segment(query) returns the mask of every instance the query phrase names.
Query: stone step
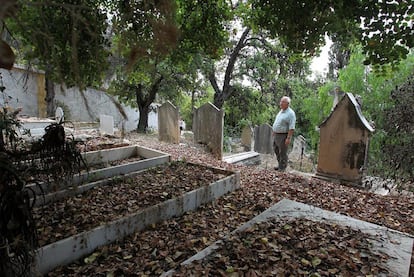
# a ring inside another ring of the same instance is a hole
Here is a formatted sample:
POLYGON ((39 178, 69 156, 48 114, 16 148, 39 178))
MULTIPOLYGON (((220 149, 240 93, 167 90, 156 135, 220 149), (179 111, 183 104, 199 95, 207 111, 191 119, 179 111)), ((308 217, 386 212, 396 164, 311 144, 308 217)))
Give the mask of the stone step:
POLYGON ((226 156, 223 157, 223 161, 224 161, 231 164, 242 164, 247 165, 260 164, 261 162, 260 154, 254 151, 250 151, 248 152, 244 152, 226 156))

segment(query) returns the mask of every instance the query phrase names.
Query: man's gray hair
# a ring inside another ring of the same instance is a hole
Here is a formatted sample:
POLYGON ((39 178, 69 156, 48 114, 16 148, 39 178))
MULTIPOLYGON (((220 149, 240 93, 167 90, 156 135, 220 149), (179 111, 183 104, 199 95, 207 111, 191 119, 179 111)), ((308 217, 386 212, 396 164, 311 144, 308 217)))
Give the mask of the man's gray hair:
POLYGON ((281 100, 285 100, 286 102, 290 104, 291 100, 291 98, 287 96, 283 96, 281 100))

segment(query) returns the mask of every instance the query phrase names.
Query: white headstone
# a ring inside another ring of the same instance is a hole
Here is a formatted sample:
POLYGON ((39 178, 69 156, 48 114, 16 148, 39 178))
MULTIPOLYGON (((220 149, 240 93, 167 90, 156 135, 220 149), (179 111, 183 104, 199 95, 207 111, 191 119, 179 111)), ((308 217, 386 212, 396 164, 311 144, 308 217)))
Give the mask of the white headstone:
POLYGON ((112 135, 114 134, 114 121, 113 116, 104 115, 100 115, 100 130, 101 134, 105 134, 112 135))
POLYGON ((61 107, 57 107, 55 113, 55 119, 57 123, 60 123, 64 121, 64 112, 62 108, 61 107))

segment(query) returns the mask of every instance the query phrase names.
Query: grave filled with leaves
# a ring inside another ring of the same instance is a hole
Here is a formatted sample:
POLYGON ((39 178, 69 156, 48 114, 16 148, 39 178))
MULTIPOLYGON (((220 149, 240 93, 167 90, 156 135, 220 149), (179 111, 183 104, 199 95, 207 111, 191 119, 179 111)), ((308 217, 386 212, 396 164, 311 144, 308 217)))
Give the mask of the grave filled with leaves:
POLYGON ((146 170, 132 177, 116 178, 108 184, 97 186, 83 193, 34 209, 33 213, 39 233, 39 241, 42 246, 81 232, 89 230, 106 222, 112 221, 136 212, 145 208, 180 196, 195 189, 206 186, 234 173, 232 172, 181 161, 174 162, 146 170))

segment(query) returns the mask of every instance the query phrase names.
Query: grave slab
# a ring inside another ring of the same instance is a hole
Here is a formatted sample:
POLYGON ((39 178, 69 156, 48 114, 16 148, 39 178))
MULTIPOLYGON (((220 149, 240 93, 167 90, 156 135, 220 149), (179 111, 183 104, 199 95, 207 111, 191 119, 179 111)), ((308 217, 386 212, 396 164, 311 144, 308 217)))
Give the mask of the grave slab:
MULTIPOLYGON (((257 223, 266 221, 273 218, 289 217, 292 218, 305 218, 311 220, 342 225, 366 233, 372 236, 373 251, 380 251, 389 255, 386 266, 393 276, 406 277, 410 277, 410 266, 413 253, 414 237, 410 235, 378 225, 367 222, 343 215, 298 202, 287 199, 283 199, 276 204, 232 232, 233 233, 244 230, 257 223)), ((182 265, 189 264, 197 260, 202 260, 211 254, 220 247, 222 240, 219 240, 182 263, 182 265)), ((161 275, 163 277, 171 276, 175 270, 171 270, 161 275)))
POLYGON ((260 164, 261 162, 260 154, 254 151, 247 151, 249 152, 244 152, 231 155, 230 155, 223 157, 223 161, 224 161, 231 164, 242 164, 249 165, 260 164))

